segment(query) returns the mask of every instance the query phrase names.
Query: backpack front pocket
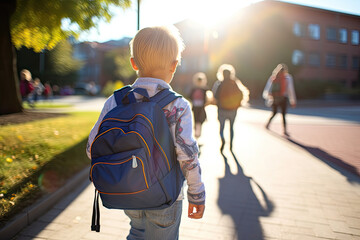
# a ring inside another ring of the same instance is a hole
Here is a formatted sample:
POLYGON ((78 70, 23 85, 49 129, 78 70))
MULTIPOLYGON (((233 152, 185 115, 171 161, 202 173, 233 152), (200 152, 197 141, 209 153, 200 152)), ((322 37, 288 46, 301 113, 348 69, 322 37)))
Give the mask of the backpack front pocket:
POLYGON ((147 168, 145 160, 146 155, 143 149, 136 149, 138 150, 114 154, 107 156, 103 156, 93 160, 90 176, 93 183, 98 191, 103 194, 116 195, 124 195, 135 194, 144 191, 149 188, 147 173, 147 168))

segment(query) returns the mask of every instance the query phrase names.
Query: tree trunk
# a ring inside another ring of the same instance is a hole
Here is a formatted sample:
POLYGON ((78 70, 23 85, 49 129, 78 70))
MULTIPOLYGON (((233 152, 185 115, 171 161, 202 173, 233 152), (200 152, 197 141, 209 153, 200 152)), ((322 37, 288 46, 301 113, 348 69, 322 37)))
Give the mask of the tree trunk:
POLYGON ((22 107, 20 95, 19 90, 19 83, 17 75, 16 66, 16 57, 13 45, 12 46, 10 31, 10 18, 15 10, 16 4, 16 0, 8 0, 0 2, 0 7, 1 11, 0 16, 0 64, 0 115, 21 112, 23 108, 22 107))

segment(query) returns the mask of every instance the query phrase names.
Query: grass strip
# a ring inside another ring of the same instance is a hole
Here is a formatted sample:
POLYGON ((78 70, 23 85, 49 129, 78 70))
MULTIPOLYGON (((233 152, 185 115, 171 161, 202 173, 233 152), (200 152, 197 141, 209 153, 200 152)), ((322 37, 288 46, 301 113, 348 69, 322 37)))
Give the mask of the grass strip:
POLYGON ((33 107, 29 106, 29 104, 23 104, 23 107, 26 109, 31 109, 36 108, 43 109, 60 108, 69 108, 74 106, 70 104, 61 103, 63 104, 57 103, 56 103, 49 101, 45 101, 43 102, 38 102, 34 103, 33 107))
POLYGON ((55 191, 66 183, 66 180, 90 164, 89 160, 85 153, 85 149, 88 135, 99 114, 98 112, 75 112, 73 113, 63 114, 58 117, 32 121, 19 124, 11 124, 0 126, 0 224, 4 224, 12 216, 31 204, 45 194, 51 192, 55 191))

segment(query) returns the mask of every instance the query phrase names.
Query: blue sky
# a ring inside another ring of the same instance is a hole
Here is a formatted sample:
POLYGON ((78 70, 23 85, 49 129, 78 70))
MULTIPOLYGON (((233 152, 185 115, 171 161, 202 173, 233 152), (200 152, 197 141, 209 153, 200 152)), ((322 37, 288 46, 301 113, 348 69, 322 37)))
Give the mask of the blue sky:
MULTIPOLYGON (((260 0, 171 0, 142 0, 140 7, 140 28, 157 25, 173 24, 188 18, 206 22, 211 25, 215 19, 220 20, 246 6, 260 0), (205 10, 203 6, 206 6, 206 12, 205 10)), ((117 40, 126 37, 133 37, 137 31, 137 8, 136 1, 133 0, 134 4, 130 9, 124 10, 120 8, 116 8, 112 9, 114 16, 110 23, 100 22, 99 27, 81 35, 79 41, 95 41, 102 42, 110 40, 117 40)), ((360 0, 281 0, 281 1, 321 8, 358 15, 360 15, 360 0)))

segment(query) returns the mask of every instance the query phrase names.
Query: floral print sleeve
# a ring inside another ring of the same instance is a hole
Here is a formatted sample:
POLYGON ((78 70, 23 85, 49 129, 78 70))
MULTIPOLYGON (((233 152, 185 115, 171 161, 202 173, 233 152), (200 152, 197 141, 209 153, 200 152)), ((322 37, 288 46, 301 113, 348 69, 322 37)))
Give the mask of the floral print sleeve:
POLYGON ((173 134, 177 156, 182 171, 187 181, 188 189, 188 202, 199 205, 205 203, 205 190, 203 182, 201 180, 201 171, 198 159, 198 154, 199 150, 196 142, 193 137, 192 131, 193 127, 192 122, 192 112, 187 101, 183 99, 177 99, 173 104, 169 104, 168 108, 164 109, 170 129, 173 134))

